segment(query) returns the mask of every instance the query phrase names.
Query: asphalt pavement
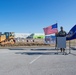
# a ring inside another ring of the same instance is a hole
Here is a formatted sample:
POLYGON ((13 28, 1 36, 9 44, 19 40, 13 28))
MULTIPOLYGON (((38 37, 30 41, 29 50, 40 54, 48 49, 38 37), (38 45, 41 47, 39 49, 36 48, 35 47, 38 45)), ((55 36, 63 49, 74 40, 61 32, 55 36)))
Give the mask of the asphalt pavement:
POLYGON ((4 49, 0 49, 0 75, 76 75, 76 49, 74 49, 72 50, 71 48, 71 54, 69 54, 69 49, 66 49, 67 54, 65 55, 58 50, 57 50, 53 48, 40 47, 36 48, 14 48, 4 49))

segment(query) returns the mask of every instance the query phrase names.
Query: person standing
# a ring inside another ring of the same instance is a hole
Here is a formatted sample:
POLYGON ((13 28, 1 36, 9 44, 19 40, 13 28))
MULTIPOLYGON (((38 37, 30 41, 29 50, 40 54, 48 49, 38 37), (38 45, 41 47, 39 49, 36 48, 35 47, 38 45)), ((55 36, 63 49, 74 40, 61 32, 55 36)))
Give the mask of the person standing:
MULTIPOLYGON (((62 26, 59 28, 61 29, 58 33, 58 37, 66 37, 66 31, 64 31, 62 26)), ((63 52, 64 55, 65 49, 65 48, 60 48, 61 52, 63 52)))

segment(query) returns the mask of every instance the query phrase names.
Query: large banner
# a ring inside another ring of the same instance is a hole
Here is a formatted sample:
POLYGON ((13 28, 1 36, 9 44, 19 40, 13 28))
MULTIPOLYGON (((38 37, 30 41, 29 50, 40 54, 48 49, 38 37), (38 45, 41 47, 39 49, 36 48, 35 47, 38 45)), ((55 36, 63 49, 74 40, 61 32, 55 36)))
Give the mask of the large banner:
POLYGON ((44 39, 45 43, 46 44, 55 44, 56 42, 56 37, 55 36, 47 35, 49 36, 45 36, 45 41, 44 39))

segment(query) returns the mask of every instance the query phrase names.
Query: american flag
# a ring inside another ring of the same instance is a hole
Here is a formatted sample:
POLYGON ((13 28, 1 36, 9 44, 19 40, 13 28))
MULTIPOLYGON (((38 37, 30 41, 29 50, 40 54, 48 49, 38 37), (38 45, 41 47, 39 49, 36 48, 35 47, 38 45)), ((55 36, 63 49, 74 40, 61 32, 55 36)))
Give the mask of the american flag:
POLYGON ((57 33, 58 31, 57 27, 57 23, 55 24, 54 24, 45 28, 43 28, 45 35, 54 34, 52 33, 57 33))

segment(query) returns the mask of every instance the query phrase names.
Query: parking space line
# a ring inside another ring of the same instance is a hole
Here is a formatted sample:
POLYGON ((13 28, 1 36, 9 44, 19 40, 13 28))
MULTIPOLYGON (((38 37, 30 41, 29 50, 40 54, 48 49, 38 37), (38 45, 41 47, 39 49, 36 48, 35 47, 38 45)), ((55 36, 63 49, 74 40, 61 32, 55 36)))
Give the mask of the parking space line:
POLYGON ((37 57, 28 64, 31 64, 33 63, 38 59, 43 55, 40 55, 37 57))

